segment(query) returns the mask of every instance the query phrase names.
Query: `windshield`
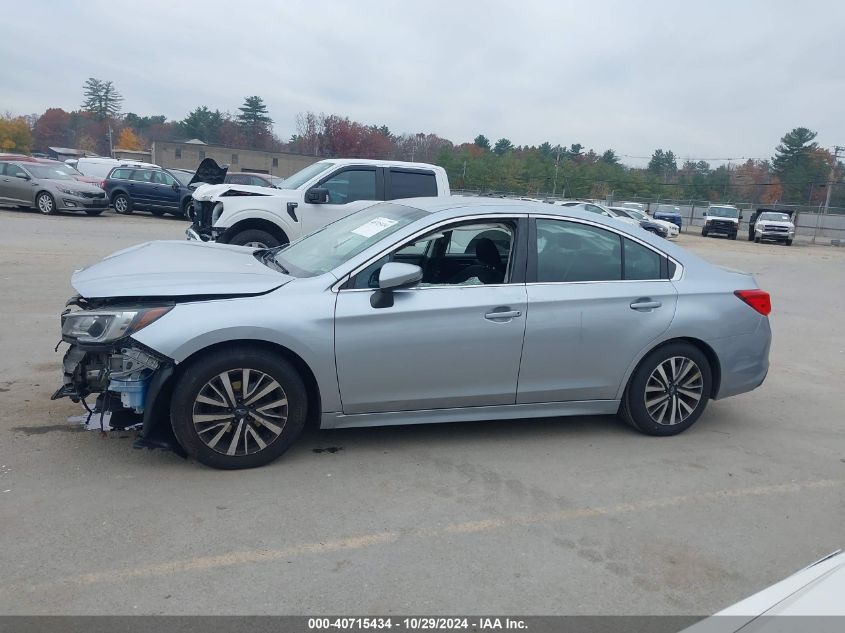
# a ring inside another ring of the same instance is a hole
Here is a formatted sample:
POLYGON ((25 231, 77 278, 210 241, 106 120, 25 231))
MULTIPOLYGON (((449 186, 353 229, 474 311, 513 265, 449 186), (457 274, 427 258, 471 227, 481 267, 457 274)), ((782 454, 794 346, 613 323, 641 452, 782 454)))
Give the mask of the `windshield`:
POLYGON ((628 216, 639 221, 641 221, 648 218, 646 215, 635 209, 627 209, 626 212, 628 216))
POLYGON ((374 244, 418 219, 425 217, 426 213, 418 209, 392 204, 378 204, 343 218, 293 243, 279 251, 275 257, 276 262, 296 276, 308 277, 326 273, 359 254, 374 244))
POLYGON ((772 221, 789 222, 790 218, 788 214, 782 213, 769 212, 765 212, 760 215, 758 219, 760 221, 772 221))
POLYGON ((280 188, 289 189, 297 189, 309 180, 333 166, 333 163, 319 162, 306 167, 285 179, 280 188))
POLYGON ((44 165, 32 164, 27 164, 25 168, 33 177, 38 178, 60 180, 74 180, 65 167, 56 167, 44 165))
POLYGON ((731 207, 721 207, 715 206, 709 208, 707 213, 711 216, 730 218, 739 218, 739 210, 735 208, 731 207))
POLYGON ((172 176, 173 176, 179 181, 182 186, 187 186, 193 177, 193 173, 175 170, 170 172, 172 176))

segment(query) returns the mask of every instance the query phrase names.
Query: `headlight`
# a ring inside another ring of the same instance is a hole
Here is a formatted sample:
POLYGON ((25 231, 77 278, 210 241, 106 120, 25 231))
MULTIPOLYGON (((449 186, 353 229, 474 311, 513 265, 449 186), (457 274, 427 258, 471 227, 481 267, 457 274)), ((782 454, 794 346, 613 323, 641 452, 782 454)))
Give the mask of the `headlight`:
POLYGON ((82 196, 81 192, 72 189, 59 186, 57 188, 62 192, 71 195, 78 196, 82 196))
POLYGON ((81 311, 64 315, 62 321, 62 336, 75 339, 82 343, 104 343, 113 341, 135 333, 158 319, 171 310, 172 306, 165 307, 141 308, 134 310, 96 311, 81 311))

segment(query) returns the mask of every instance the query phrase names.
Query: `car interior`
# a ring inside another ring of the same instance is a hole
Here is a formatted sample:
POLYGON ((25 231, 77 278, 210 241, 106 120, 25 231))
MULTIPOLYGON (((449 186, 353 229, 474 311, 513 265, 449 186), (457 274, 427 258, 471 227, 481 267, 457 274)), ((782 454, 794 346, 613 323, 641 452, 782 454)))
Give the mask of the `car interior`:
POLYGON ((378 279, 381 268, 385 263, 394 262, 408 263, 420 266, 424 272, 420 286, 504 284, 510 273, 515 225, 509 222, 489 223, 491 222, 456 225, 424 236, 375 262, 356 275, 348 287, 355 288, 379 288, 378 279))

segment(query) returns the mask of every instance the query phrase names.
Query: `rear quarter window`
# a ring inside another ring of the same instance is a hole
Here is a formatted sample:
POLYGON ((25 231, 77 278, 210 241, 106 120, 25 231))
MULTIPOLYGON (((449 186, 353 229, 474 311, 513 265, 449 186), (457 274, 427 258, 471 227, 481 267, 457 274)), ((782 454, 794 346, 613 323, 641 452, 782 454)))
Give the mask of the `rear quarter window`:
POLYGON ((395 199, 421 197, 434 197, 438 196, 436 179, 433 172, 413 171, 390 169, 390 190, 387 199, 395 199))

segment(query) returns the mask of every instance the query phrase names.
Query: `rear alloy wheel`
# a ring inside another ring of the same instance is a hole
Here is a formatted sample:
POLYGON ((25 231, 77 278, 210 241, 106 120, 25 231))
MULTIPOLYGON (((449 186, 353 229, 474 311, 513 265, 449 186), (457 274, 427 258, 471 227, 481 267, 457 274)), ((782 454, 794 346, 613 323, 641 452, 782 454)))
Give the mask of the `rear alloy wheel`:
POLYGON ((219 352, 187 367, 176 385, 171 405, 171 420, 175 435, 185 451, 202 463, 215 468, 228 469, 252 468, 269 463, 281 455, 301 433, 305 420, 307 408, 306 389, 297 371, 281 357, 258 349, 248 348, 219 352))
POLYGON ((113 198, 112 204, 116 212, 120 214, 131 214, 133 210, 132 202, 126 194, 120 193, 113 198))
POLYGON ((660 436, 674 435, 688 429, 701 415, 709 398, 712 382, 710 365, 705 355, 697 348, 687 343, 673 343, 657 349, 646 357, 635 372, 626 390, 620 411, 624 420, 643 433, 660 436))
POLYGON ((254 248, 273 248, 282 245, 280 241, 270 233, 266 231, 255 229, 248 229, 235 234, 228 242, 229 244, 236 245, 246 246, 254 248))
POLYGON ((47 192, 40 192, 36 198, 36 207, 42 214, 49 215, 55 213, 56 207, 53 196, 47 192))

